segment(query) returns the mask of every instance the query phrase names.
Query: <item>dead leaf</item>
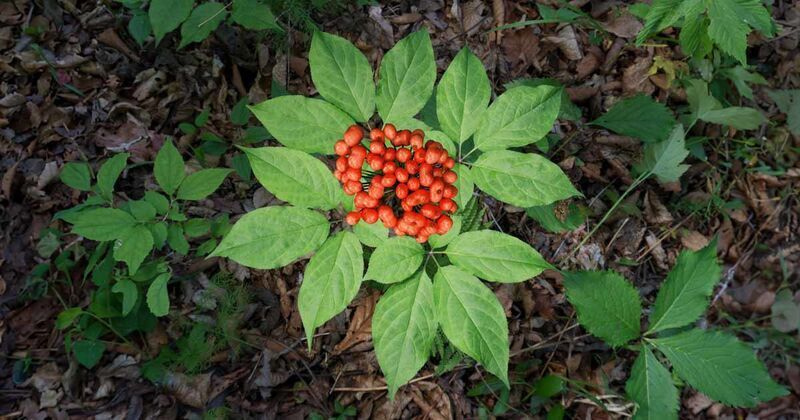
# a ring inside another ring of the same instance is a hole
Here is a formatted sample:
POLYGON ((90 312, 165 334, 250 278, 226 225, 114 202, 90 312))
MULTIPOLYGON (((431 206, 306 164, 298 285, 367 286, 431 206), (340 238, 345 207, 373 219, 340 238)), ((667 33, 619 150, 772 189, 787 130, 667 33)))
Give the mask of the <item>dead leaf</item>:
POLYGON ((380 294, 376 289, 373 292, 365 296, 358 301, 356 309, 352 317, 346 334, 344 339, 336 345, 332 353, 334 355, 339 354, 357 344, 371 340, 371 326, 372 316, 380 294))
POLYGON ((668 224, 673 222, 674 218, 663 203, 662 204, 657 195, 648 191, 645 196, 645 218, 649 224, 668 224))
POLYGON ((630 14, 626 13, 612 19, 610 22, 603 24, 604 28, 609 32, 619 37, 629 39, 635 37, 643 27, 643 24, 635 17, 630 14))
POLYGON ((187 405, 197 408, 204 408, 208 402, 211 379, 211 373, 190 376, 177 372, 167 372, 164 378, 163 387, 181 402, 187 405))
POLYGON ((583 56, 574 28, 570 25, 566 25, 558 32, 557 36, 549 36, 544 38, 543 41, 556 45, 561 51, 567 59, 574 61, 581 60, 583 56))
POLYGON ((710 407, 714 403, 711 399, 704 394, 698 392, 684 402, 684 406, 688 408, 692 413, 696 415, 710 407))
POLYGON ((681 242, 684 247, 689 249, 693 251, 697 251, 705 247, 709 244, 709 239, 697 231, 692 230, 690 231, 684 231, 681 237, 681 242))
POLYGON ((655 86, 649 79, 649 70, 652 64, 652 58, 647 56, 643 57, 638 57, 634 62, 624 70, 622 80, 623 91, 625 94, 642 93, 646 95, 651 95, 655 90, 655 86))

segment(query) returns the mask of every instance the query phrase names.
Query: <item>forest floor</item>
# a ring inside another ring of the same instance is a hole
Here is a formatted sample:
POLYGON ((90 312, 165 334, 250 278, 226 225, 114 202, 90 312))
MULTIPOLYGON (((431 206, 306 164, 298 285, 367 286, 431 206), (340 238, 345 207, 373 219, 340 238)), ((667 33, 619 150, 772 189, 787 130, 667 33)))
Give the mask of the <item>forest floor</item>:
MULTIPOLYGON (((487 380, 481 369, 457 354, 428 362, 415 380, 390 401, 371 344, 369 323, 379 293, 365 287, 348 310, 321 328, 311 351, 307 351, 296 301, 304 260, 280 270, 251 270, 221 259, 169 257, 170 264, 187 279, 171 290, 173 311, 149 334, 136 337, 147 351, 111 342, 99 366, 87 371, 64 351, 64 333, 53 325, 65 299, 74 305, 87 305, 92 287, 80 282, 81 266, 73 269, 76 282, 59 281, 59 270, 33 276, 36 266, 57 264, 56 257, 78 239, 53 214, 79 204, 84 196, 58 181, 59 168, 71 161, 100 162, 117 152, 128 151, 134 164, 117 183, 118 194, 138 197, 153 175, 135 163, 150 163, 166 138, 172 136, 187 159, 202 142, 197 133, 185 134, 177 126, 210 109, 206 130, 224 139, 240 138, 242 128, 230 123, 230 110, 245 95, 255 104, 270 97, 275 82, 294 94, 315 95, 308 68, 309 34, 292 28, 284 37, 263 36, 224 25, 205 41, 178 50, 175 34, 141 49, 125 30, 127 18, 109 2, 36 1, 15 0, 0 3, 0 323, 0 416, 32 418, 198 418, 209 411, 234 418, 305 418, 309 416, 373 418, 477 418, 483 416, 518 418, 542 416, 553 402, 560 402, 571 418, 622 418, 633 412, 623 389, 635 352, 612 349, 580 328, 564 295, 560 275, 549 271, 529 282, 493 286, 508 316, 514 385, 508 393, 487 380), (160 387, 141 377, 140 364, 186 335, 191 322, 224 322, 233 346, 215 346, 210 354, 198 354, 199 367, 176 372, 160 387), (220 283, 238 300, 229 311, 210 310, 197 293, 220 283), (570 379, 551 402, 532 395, 532 384, 551 373, 570 379)), ((793 392, 749 410, 728 408, 685 386, 681 395, 681 417, 800 418, 800 348, 796 331, 778 332, 771 317, 780 288, 791 290, 795 305, 800 299, 800 140, 780 124, 786 119, 759 86, 748 105, 762 111, 772 123, 746 135, 717 125, 697 124, 691 135, 709 137, 704 158, 690 157, 690 168, 677 183, 647 182, 630 195, 590 240, 572 256, 571 252, 634 178, 629 170, 641 152, 640 142, 587 124, 623 97, 643 92, 674 108, 685 105, 686 93, 668 78, 681 65, 677 45, 633 45, 642 22, 621 11, 619 1, 573 1, 592 17, 591 23, 544 24, 492 33, 496 26, 539 16, 532 2, 498 1, 446 2, 427 0, 358 7, 349 3, 314 17, 321 29, 344 36, 356 44, 375 66, 398 39, 421 27, 430 31, 440 76, 459 49, 468 45, 484 63, 496 93, 504 91, 504 84, 519 78, 552 78, 561 82, 583 115, 576 121, 559 121, 552 131, 559 140, 545 154, 561 166, 585 198, 576 201, 587 209, 587 223, 562 233, 549 233, 519 209, 485 198, 486 222, 533 245, 549 261, 561 267, 587 269, 612 268, 631 280, 649 303, 681 250, 702 248, 716 236, 724 277, 702 322, 732 331, 755 346, 775 379, 793 392)), ((777 0, 773 16, 789 34, 776 39, 750 38, 750 57, 772 88, 800 89, 800 7, 777 0)), ((276 199, 256 183, 231 176, 214 195, 187 210, 204 218, 228 213, 232 219, 276 199)), ((206 153, 204 164, 231 166, 232 149, 218 157, 206 153)))

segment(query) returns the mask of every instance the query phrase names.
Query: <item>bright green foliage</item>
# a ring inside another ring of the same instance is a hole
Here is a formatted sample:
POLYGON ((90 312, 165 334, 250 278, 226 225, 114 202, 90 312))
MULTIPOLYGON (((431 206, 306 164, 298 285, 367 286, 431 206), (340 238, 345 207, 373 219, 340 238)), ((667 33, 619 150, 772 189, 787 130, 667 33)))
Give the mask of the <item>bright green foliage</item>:
POLYGON ((308 346, 310 350, 315 329, 323 324, 345 309, 356 295, 360 287, 364 269, 364 264, 362 247, 355 235, 350 232, 341 232, 328 239, 311 259, 306 267, 298 298, 298 307, 306 333, 308 346))
POLYGON ((436 101, 436 110, 439 123, 443 131, 453 140, 460 144, 469 138, 478 128, 481 119, 488 106, 491 95, 491 88, 486 71, 481 61, 466 46, 455 57, 444 74, 437 88, 436 101))
POLYGON ((169 273, 164 273, 156 277, 149 287, 146 294, 146 302, 152 313, 156 316, 164 316, 168 314, 169 310, 169 297, 167 289, 167 285, 170 278, 171 277, 169 273))
POLYGON ((97 175, 97 186, 99 195, 107 201, 111 201, 113 195, 114 185, 124 169, 129 155, 128 153, 120 153, 107 160, 100 168, 97 175))
POLYGON ((377 88, 376 103, 379 114, 385 122, 391 122, 416 115, 424 106, 431 95, 436 78, 436 67, 430 37, 427 31, 422 30, 413 33, 401 40, 389 51, 384 56, 381 63, 377 88))
POLYGON ((173 250, 182 255, 188 255, 189 253, 190 245, 185 236, 185 233, 183 227, 177 224, 172 224, 168 226, 167 236, 166 240, 169 245, 173 250))
POLYGON ((112 288, 113 292, 122 294, 123 299, 122 306, 122 315, 125 316, 131 312, 137 302, 139 293, 137 287, 134 282, 129 279, 120 279, 112 288))
POLYGON ((671 112, 662 104, 653 100, 650 96, 639 95, 619 101, 607 112, 591 123, 624 135, 638 138, 645 142, 659 142, 667 139, 676 122, 671 112))
POLYGON ((390 238, 377 247, 373 253, 370 262, 365 278, 369 280, 374 280, 383 283, 394 283, 402 281, 410 277, 419 268, 423 261, 424 255, 424 249, 411 237, 406 236, 402 237, 394 237, 390 238))
POLYGON ((760 403, 788 394, 787 390, 773 381, 764 366, 759 362, 751 348, 736 339, 736 337, 719 331, 707 331, 694 329, 689 331, 662 338, 652 340, 653 345, 666 355, 678 375, 695 388, 713 399, 732 406, 754 407, 760 403))
POLYGON ((109 241, 117 239, 135 226, 136 220, 128 213, 118 209, 104 208, 97 208, 83 211, 78 214, 73 223, 73 232, 88 239, 98 241, 109 241))
POLYGON ((264 147, 253 149, 243 149, 248 157, 254 174, 259 181, 263 185, 278 198, 299 207, 316 208, 326 210, 336 207, 340 200, 339 192, 341 188, 329 169, 319 160, 304 152, 281 147, 264 147))
POLYGON ((662 182, 673 182, 678 181, 680 177, 689 167, 689 165, 680 163, 688 156, 689 152, 686 148, 684 138, 684 130, 682 124, 677 124, 667 140, 658 143, 648 144, 645 146, 644 155, 641 162, 633 166, 640 173, 649 176, 654 175, 662 182))
POLYGON ((91 187, 91 173, 89 167, 86 163, 79 163, 69 162, 64 165, 60 174, 60 180, 65 184, 74 189, 82 191, 89 191, 91 187))
POLYGON ((151 0, 148 12, 150 21, 156 40, 156 45, 160 42, 166 34, 177 28, 182 22, 188 18, 192 10, 194 4, 194 0, 151 0))
POLYGON ((294 149, 310 153, 333 154, 333 144, 340 139, 347 128, 354 123, 351 117, 336 107, 322 100, 293 95, 288 95, 272 99, 249 107, 251 111, 275 138, 285 146, 294 149))
POLYGON ((228 13, 224 4, 218 2, 210 1, 200 4, 192 10, 191 14, 181 26, 181 41, 178 48, 182 48, 187 45, 193 42, 200 42, 207 38, 226 18, 228 13))
POLYGON ((184 160, 170 138, 163 145, 156 157, 154 164, 154 175, 160 187, 170 196, 175 193, 185 177, 184 160))
POLYGON ((373 341, 378 361, 385 375, 390 397, 391 399, 399 387, 414 377, 429 357, 437 330, 437 322, 434 308, 433 287, 430 279, 423 269, 408 280, 391 286, 378 302, 372 320, 373 341))
POLYGON ((453 185, 458 189, 458 193, 454 199, 460 209, 464 209, 473 196, 474 188, 474 184, 470 170, 468 166, 457 163, 453 170, 459 177, 453 185))
POLYGON ((225 168, 211 168, 209 169, 203 169, 197 172, 191 174, 184 179, 177 192, 176 197, 182 200, 201 200, 205 198, 217 189, 232 170, 225 168))
POLYGON ((640 328, 641 304, 638 292, 629 282, 617 273, 610 271, 585 271, 581 272, 564 273, 564 281, 567 297, 576 310, 579 322, 591 333, 607 342, 610 346, 619 347, 640 336, 640 328))
POLYGON ((389 230, 380 223, 368 224, 362 220, 353 227, 353 231, 361 243, 370 247, 376 248, 388 239, 389 230))
POLYGON ((546 262, 538 252, 529 245, 517 238, 500 232, 489 230, 482 230, 460 234, 448 246, 445 252, 452 263, 467 272, 489 281, 508 283, 521 282, 536 276, 546 269, 551 268, 550 264, 546 262))
POLYGON ((470 174, 474 183, 484 191, 502 201, 521 207, 528 207, 548 204, 574 196, 580 195, 563 172, 556 164, 541 156, 534 154, 527 154, 505 150, 485 152, 473 164, 470 174))
POLYGON ((255 210, 242 217, 234 226, 211 255, 229 258, 245 266, 262 269, 282 267, 311 252, 322 244, 327 237, 330 229, 328 221, 318 212, 294 207, 272 206, 255 210))
POLYGON ((375 108, 375 87, 373 81, 372 69, 366 57, 353 44, 338 36, 319 31, 313 35, 309 57, 312 78, 316 87, 324 99, 338 107, 360 122, 365 122, 373 115, 375 108))
POLYGON ((129 274, 135 274, 141 264, 145 259, 153 248, 154 242, 152 235, 148 229, 141 224, 129 229, 119 236, 114 245, 113 255, 115 260, 120 261, 124 261, 128 266, 129 274))
POLYGON ((484 115, 474 136, 475 148, 486 151, 504 149, 512 147, 518 147, 533 143, 539 140, 552 129, 552 126, 558 115, 561 101, 561 88, 543 85, 538 87, 521 86, 510 89, 495 100, 484 115))
POLYGON ((634 363, 631 371, 631 375, 626 384, 626 392, 638 405, 634 416, 635 420, 663 420, 677 419, 679 398, 678 391, 673 382, 671 374, 657 359, 648 345, 643 344, 639 354, 634 363))
POLYGON ((650 316, 650 327, 648 331, 652 332, 681 327, 695 321, 705 310, 708 304, 708 299, 721 276, 721 269, 716 259, 717 240, 697 252, 683 251, 679 256, 675 266, 669 274, 660 289, 650 316))
POLYGON ((439 268, 434 279, 434 296, 437 318, 446 337, 458 349, 481 363, 487 370, 495 375, 508 387, 509 383, 507 370, 509 355, 508 328, 503 309, 495 295, 475 277, 453 266, 439 268))
POLYGON ((231 20, 236 23, 247 29, 254 30, 272 30, 283 33, 283 29, 279 26, 271 9, 265 4, 258 0, 233 0, 231 16, 231 20))
MULTIPOLYGON (((573 103, 571 101, 568 94, 564 88, 563 84, 554 79, 548 78, 538 78, 524 79, 517 79, 505 84, 504 86, 508 91, 519 86, 527 86, 531 87, 548 86, 560 89, 562 94, 560 96, 561 100, 558 118, 564 120, 576 121, 580 120, 582 113, 581 109, 573 103)), ((543 5, 539 5, 540 10, 543 5)), ((566 9, 558 9, 562 10, 566 9)))
POLYGON ((754 98, 752 88, 747 84, 749 83, 761 85, 767 85, 768 83, 766 79, 758 73, 748 71, 743 65, 736 65, 738 66, 723 69, 720 74, 732 82, 741 96, 752 100, 754 98))
POLYGON ((699 57, 707 55, 710 51, 712 42, 724 52, 735 58, 742 64, 746 64, 747 35, 754 29, 767 36, 775 35, 776 27, 768 11, 761 0, 655 0, 645 18, 645 24, 637 38, 637 44, 641 44, 649 37, 671 26, 676 26, 682 18, 683 24, 680 36, 681 45, 687 55, 699 57))

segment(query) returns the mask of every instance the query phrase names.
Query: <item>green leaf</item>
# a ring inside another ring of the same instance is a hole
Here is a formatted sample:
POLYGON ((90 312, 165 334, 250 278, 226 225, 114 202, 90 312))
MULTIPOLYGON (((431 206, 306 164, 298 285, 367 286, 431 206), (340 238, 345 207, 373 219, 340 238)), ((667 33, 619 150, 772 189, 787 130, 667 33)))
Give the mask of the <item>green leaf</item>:
POLYGON ((347 114, 325 101, 297 95, 287 95, 265 101, 249 108, 257 118, 280 143, 287 147, 310 153, 316 153, 329 155, 333 153, 334 144, 354 122, 347 114))
POLYGON ((776 34, 777 28, 773 20, 769 10, 765 6, 765 2, 761 0, 730 0, 730 6, 735 12, 737 16, 751 27, 765 35, 770 37, 776 34))
POLYGON ((788 90, 768 90, 767 91, 768 96, 772 99, 783 113, 787 114, 787 124, 790 131, 796 135, 800 135, 800 89, 788 90))
POLYGON ((493 292, 475 277, 453 266, 447 266, 439 269, 434 278, 434 296, 437 318, 446 337, 456 348, 479 362, 490 372, 498 377, 509 388, 508 373, 509 347, 508 328, 504 311, 493 292))
POLYGON ((265 4, 258 0, 233 0, 231 19, 235 22, 247 29, 254 30, 265 30, 270 29, 280 32, 284 31, 277 22, 275 17, 268 5, 265 4))
POLYGON ((489 230, 481 230, 461 234, 450 243, 445 252, 452 264, 457 266, 467 272, 489 281, 508 283, 522 282, 538 275, 546 269, 552 268, 534 248, 517 238, 500 232, 489 230))
POLYGON ((165 35, 178 27, 184 21, 188 18, 192 10, 194 4, 194 0, 151 0, 148 13, 150 22, 152 26, 156 41, 157 46, 165 35))
POLYGON ((380 223, 369 224, 361 220, 353 228, 353 232, 362 244, 371 247, 376 248, 388 239, 389 230, 380 223))
POLYGON ((132 36, 139 46, 142 46, 147 38, 152 33, 152 28, 149 17, 142 9, 137 9, 132 12, 132 16, 128 24, 128 33, 132 36))
POLYGON ((721 280, 721 268, 717 261, 716 253, 717 241, 715 240, 698 252, 684 251, 678 256, 676 264, 667 277, 664 283, 660 288, 650 318, 650 326, 647 332, 656 332, 671 328, 681 327, 697 320, 706 310, 709 298, 716 284, 721 280))
POLYGON ((84 313, 80 307, 73 307, 64 310, 58 314, 55 324, 56 328, 63 330, 71 325, 78 317, 84 313))
POLYGON ((485 69, 481 60, 472 53, 468 47, 464 47, 455 57, 442 77, 436 91, 436 107, 437 117, 441 128, 451 139, 460 144, 466 140, 478 129, 478 125, 489 103, 491 96, 491 86, 485 69))
POLYGON ((787 390, 773 381, 763 364, 757 358, 751 347, 741 342, 734 336, 722 332, 694 329, 673 336, 651 340, 654 345, 667 356, 677 374, 693 387, 715 400, 731 406, 754 407, 760 403, 788 394, 787 390))
POLYGON ((244 126, 248 123, 250 116, 250 112, 248 108, 249 102, 249 97, 243 96, 234 106, 231 110, 230 115, 231 122, 236 125, 244 126))
POLYGON ((377 358, 386 379, 390 400, 394 397, 396 390, 415 376, 420 369, 427 361, 431 353, 433 342, 437 332, 437 323, 433 295, 433 285, 424 270, 420 270, 417 275, 401 283, 391 286, 381 298, 376 306, 372 319, 373 344, 377 358))
POLYGON ((156 217, 156 208, 151 204, 144 200, 132 200, 127 203, 128 211, 133 215, 135 219, 141 222, 145 222, 150 221, 156 217))
POLYGON ((319 160, 304 152, 283 147, 264 147, 252 149, 243 148, 249 159, 253 172, 260 183, 278 198, 299 207, 316 208, 324 210, 332 209, 338 205, 340 186, 328 167, 319 160))
POLYGON ((178 48, 180 49, 189 44, 195 42, 200 42, 206 39, 226 18, 228 13, 224 4, 212 1, 208 1, 200 4, 192 10, 190 15, 181 26, 181 41, 178 48))
POLYGON ((236 222, 211 256, 226 257, 248 267, 262 269, 278 268, 286 265, 318 248, 326 240, 330 228, 328 220, 318 212, 294 207, 272 206, 251 211, 236 222))
POLYGON ((672 114, 667 107, 649 97, 640 94, 631 98, 624 99, 618 102, 606 113, 591 123, 624 135, 638 138, 646 142, 659 142, 667 139, 676 122, 672 114))
POLYGON ((161 194, 157 192, 153 191, 146 191, 144 194, 143 200, 147 202, 151 205, 156 209, 157 214, 164 215, 169 211, 169 200, 161 194))
POLYGON ((364 264, 362 247, 355 235, 350 232, 340 232, 327 240, 310 260, 306 267, 298 298, 298 307, 306 334, 308 347, 311 348, 315 329, 331 319, 347 307, 359 291, 364 271, 364 264))
POLYGON ((112 288, 113 292, 122 294, 123 298, 122 307, 122 315, 127 316, 133 309, 138 299, 138 288, 131 280, 125 279, 121 279, 116 282, 112 288))
POLYGON ((681 5, 689 2, 685 0, 654 0, 646 16, 644 25, 637 36, 636 43, 640 46, 646 39, 668 27, 675 25, 684 14, 681 5))
POLYGON ((147 225, 147 227, 150 231, 153 237, 154 245, 156 249, 161 249, 166 241, 168 234, 167 222, 160 221, 155 223, 147 225))
POLYGON ((701 115, 700 119, 711 123, 723 125, 728 125, 741 130, 751 130, 756 129, 762 124, 767 121, 761 112, 753 108, 743 107, 728 107, 720 109, 711 110, 701 115))
POLYGON ((184 232, 188 237, 193 238, 199 237, 206 234, 210 232, 211 225, 211 221, 206 219, 200 218, 193 218, 184 223, 183 228, 184 228, 184 232))
POLYGON ((154 166, 154 175, 160 187, 169 195, 174 194, 177 190, 185 176, 184 161, 180 153, 174 145, 171 139, 164 142, 155 159, 154 166))
POLYGON ((90 369, 97 365, 106 349, 106 345, 102 342, 97 340, 82 339, 75 341, 72 348, 78 362, 86 368, 90 369))
POLYGON ((74 189, 82 191, 89 191, 91 188, 91 174, 89 166, 84 162, 79 163, 69 162, 64 165, 60 174, 60 180, 68 186, 74 189))
POLYGON ((648 345, 643 344, 639 355, 636 359, 631 370, 631 375, 626 384, 625 390, 632 400, 638 404, 633 420, 666 420, 678 418, 679 400, 678 391, 674 384, 670 373, 657 359, 648 345))
POLYGON ((486 151, 504 149, 512 147, 519 147, 536 142, 542 138, 551 130, 559 112, 561 100, 561 89, 556 87, 543 85, 537 87, 521 86, 510 89, 495 100, 484 115, 474 136, 474 144, 475 148, 486 151))
POLYGON ((640 327, 641 305, 639 294, 635 288, 619 274, 611 271, 584 271, 582 272, 564 272, 564 283, 567 297, 576 310, 579 322, 592 334, 602 339, 614 347, 618 347, 640 336, 640 327))
POLYGON ((379 73, 379 81, 377 87, 376 103, 379 114, 385 123, 393 122, 400 119, 415 116, 424 106, 432 93, 436 77, 436 66, 429 34, 426 30, 420 30, 409 35, 400 41, 389 51, 383 57, 379 73))
POLYGON ((154 242, 152 235, 147 227, 139 225, 131 229, 128 229, 126 233, 118 238, 114 245, 113 256, 116 261, 124 261, 128 267, 129 274, 134 275, 141 264, 153 248, 154 242))
POLYGON ((753 99, 753 90, 750 88, 749 83, 761 85, 767 85, 768 83, 764 77, 757 73, 748 71, 744 66, 739 65, 734 67, 723 69, 720 73, 731 81, 736 87, 740 95, 751 100, 753 99))
POLYGON ((341 37, 320 31, 316 31, 313 36, 309 56, 309 61, 312 79, 316 88, 324 99, 346 112, 358 122, 367 122, 375 112, 375 88, 372 69, 366 57, 352 43, 341 37))
POLYGON ((170 273, 163 273, 156 277, 148 288, 146 295, 146 303, 152 314, 158 317, 168 315, 170 303, 167 286, 170 278, 170 273))
POLYGON ((470 169, 466 165, 456 164, 453 170, 459 176, 453 186, 457 187, 458 193, 453 199, 458 206, 459 210, 463 210, 473 195, 474 190, 474 186, 470 169))
POLYGON ((177 198, 184 200, 200 200, 205 198, 217 189, 232 170, 227 168, 213 168, 209 169, 204 169, 187 176, 180 186, 177 193, 177 198))
POLYGON ((76 216, 73 225, 72 232, 91 240, 100 241, 110 241, 121 237, 136 225, 136 220, 128 213, 119 209, 105 208, 98 208, 82 211, 76 216))
POLYGON ((555 202, 544 206, 537 206, 526 208, 526 214, 533 219, 549 232, 556 233, 561 233, 574 230, 581 226, 584 222, 586 214, 582 209, 573 203, 568 204, 566 217, 562 220, 554 214, 557 210, 555 202))
POLYGON ((689 153, 685 146, 684 135, 684 130, 682 124, 677 124, 668 139, 662 142, 649 144, 645 146, 643 161, 633 166, 640 173, 648 173, 655 176, 662 182, 673 182, 678 181, 681 175, 688 169, 689 165, 681 163, 689 153))
POLYGON ((719 47, 724 52, 735 58, 742 64, 746 64, 747 60, 746 56, 747 40, 747 36, 750 31, 749 27, 741 17, 737 15, 733 1, 713 1, 708 3, 708 16, 710 20, 708 31, 708 35, 719 47))
POLYGON ((378 246, 371 256, 366 274, 365 279, 372 280, 388 284, 402 281, 410 277, 421 266, 425 254, 423 247, 412 238, 407 236, 399 237, 396 236, 388 239, 378 246))
POLYGON ((534 87, 543 86, 549 86, 557 88, 561 90, 561 99, 558 119, 573 121, 579 121, 582 115, 581 109, 572 102, 562 83, 554 79, 548 78, 533 78, 531 79, 517 79, 505 84, 504 87, 508 90, 515 88, 513 87, 524 86, 534 87))
POLYGON ((528 207, 548 204, 574 196, 580 196, 560 167, 540 155, 503 150, 486 152, 479 157, 472 166, 471 177, 475 184, 487 193, 500 200, 519 207, 528 207))
POLYGON ((175 224, 171 224, 168 226, 167 237, 167 242, 172 249, 178 253, 182 255, 187 255, 190 249, 190 245, 185 237, 184 230, 180 225, 175 224))
POLYGON ((114 186, 116 182, 126 165, 129 154, 127 153, 120 153, 105 161, 99 170, 97 176, 97 186, 100 194, 106 201, 110 201, 113 197, 114 186))
POLYGON ((700 5, 701 12, 698 14, 687 15, 683 26, 679 35, 680 46, 686 56, 692 57, 701 58, 709 54, 713 48, 712 41, 708 35, 708 28, 710 21, 702 12, 704 5, 700 5))

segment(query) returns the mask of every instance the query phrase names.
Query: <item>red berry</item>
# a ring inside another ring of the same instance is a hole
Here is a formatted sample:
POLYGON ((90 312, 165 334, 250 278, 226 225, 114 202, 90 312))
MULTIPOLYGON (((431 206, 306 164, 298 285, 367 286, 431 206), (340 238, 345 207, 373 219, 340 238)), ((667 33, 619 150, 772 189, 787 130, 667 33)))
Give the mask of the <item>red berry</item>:
POLYGON ((443 198, 444 190, 444 182, 440 178, 436 178, 433 182, 430 187, 430 201, 437 203, 443 198))
POLYGON ((352 147, 360 143, 363 137, 363 130, 357 125, 351 125, 347 130, 344 135, 344 140, 346 144, 352 147))
POLYGON ((453 158, 449 157, 450 158, 447 158, 443 164, 444 167, 448 169, 453 169, 455 165, 455 161, 453 158))
POLYGON ((410 145, 415 149, 424 147, 423 146, 423 140, 424 142, 423 135, 416 133, 411 136, 410 141, 410 145))
POLYGON ((384 187, 388 188, 393 186, 395 184, 396 180, 396 176, 392 173, 386 173, 382 178, 381 183, 384 187))
POLYGON ((403 130, 398 132, 396 137, 393 142, 394 145, 399 146, 406 146, 410 144, 410 139, 411 135, 410 131, 406 130, 403 130))
POLYGON ((423 205, 420 210, 421 214, 427 218, 433 220, 435 220, 440 217, 442 213, 441 209, 437 206, 433 204, 428 203, 423 205))
POLYGON ((362 185, 360 182, 356 181, 348 181, 344 184, 343 188, 344 192, 349 195, 353 195, 362 190, 362 185))
POLYGON ((369 192, 370 197, 380 200, 383 196, 384 192, 384 186, 379 183, 375 184, 374 182, 370 187, 369 192))
POLYGON ((346 171, 348 167, 348 161, 346 157, 342 156, 341 156, 336 160, 335 167, 336 165, 336 170, 342 172, 346 171))
POLYGON ((434 177, 429 173, 421 173, 419 176, 419 181, 421 186, 428 187, 430 187, 434 180, 434 177))
POLYGON ((410 175, 414 175, 418 173, 419 169, 420 168, 418 163, 413 161, 409 161, 405 164, 405 168, 410 175))
POLYGON ((396 150, 393 148, 388 148, 384 151, 383 156, 384 160, 389 161, 394 161, 396 158, 396 150))
POLYGON ((415 177, 414 178, 410 178, 407 183, 409 190, 414 191, 418 190, 421 186, 420 179, 415 177))
POLYGON ((457 205, 456 204, 452 199, 448 198, 443 198, 439 203, 439 207, 445 212, 451 213, 455 213, 457 209, 457 205))
POLYGON ((451 229, 453 225, 453 221, 450 217, 446 215, 442 215, 436 222, 436 229, 438 234, 443 235, 447 233, 451 229))
POLYGON ((403 199, 407 198, 409 194, 409 188, 407 184, 399 183, 395 189, 395 194, 397 198, 402 200, 403 199))
POLYGON ((443 196, 445 198, 453 198, 457 195, 458 191, 459 190, 455 187, 451 185, 446 185, 444 189, 443 196))
POLYGON ((398 182, 407 182, 409 178, 408 172, 403 168, 397 168, 394 172, 398 182))
POLYGON ((395 126, 392 124, 385 124, 383 130, 385 137, 389 139, 390 141, 394 139, 397 133, 395 126))
POLYGON ((369 149, 371 153, 378 154, 383 154, 386 149, 386 148, 382 140, 378 141, 372 141, 369 146, 369 149))
POLYGON ((385 162, 383 169, 384 174, 389 173, 393 173, 397 170, 397 166, 393 161, 389 161, 387 158, 386 163, 385 162))
POLYGON ((441 153, 439 150, 433 149, 428 149, 426 153, 425 154, 425 162, 432 165, 438 163, 441 153))
POLYGON ((457 181, 458 177, 456 173, 450 170, 449 170, 444 173, 442 177, 445 183, 452 184, 457 181))
POLYGON ((370 132, 370 139, 373 141, 380 141, 382 144, 385 136, 383 131, 378 128, 372 128, 370 132))
POLYGON ((401 163, 405 163, 411 158, 411 154, 412 154, 410 150, 406 148, 400 148, 402 149, 398 149, 396 153, 396 157, 397 161, 401 163))
POLYGON ((361 210, 361 216, 366 223, 370 224, 374 224, 378 219, 378 213, 375 209, 371 208, 366 208, 361 210))
POLYGON ((422 149, 417 149, 414 153, 414 161, 417 162, 421 163, 425 161, 425 158, 426 150, 421 148, 422 149))
POLYGON ((347 214, 345 220, 349 225, 354 225, 358 223, 361 217, 360 213, 356 211, 352 211, 347 214))
POLYGON ((346 171, 343 177, 344 178, 351 181, 360 181, 362 172, 360 168, 355 168, 351 167, 346 170, 346 171))
POLYGON ((348 154, 350 150, 350 146, 343 140, 340 140, 335 143, 334 148, 335 153, 340 156, 344 156, 348 154))
POLYGON ((373 171, 377 171, 382 170, 385 164, 384 159, 377 155, 370 155, 371 159, 367 160, 368 164, 373 171))
POLYGON ((412 193, 408 196, 407 200, 412 207, 418 205, 430 202, 431 200, 431 194, 426 190, 417 190, 412 193))

